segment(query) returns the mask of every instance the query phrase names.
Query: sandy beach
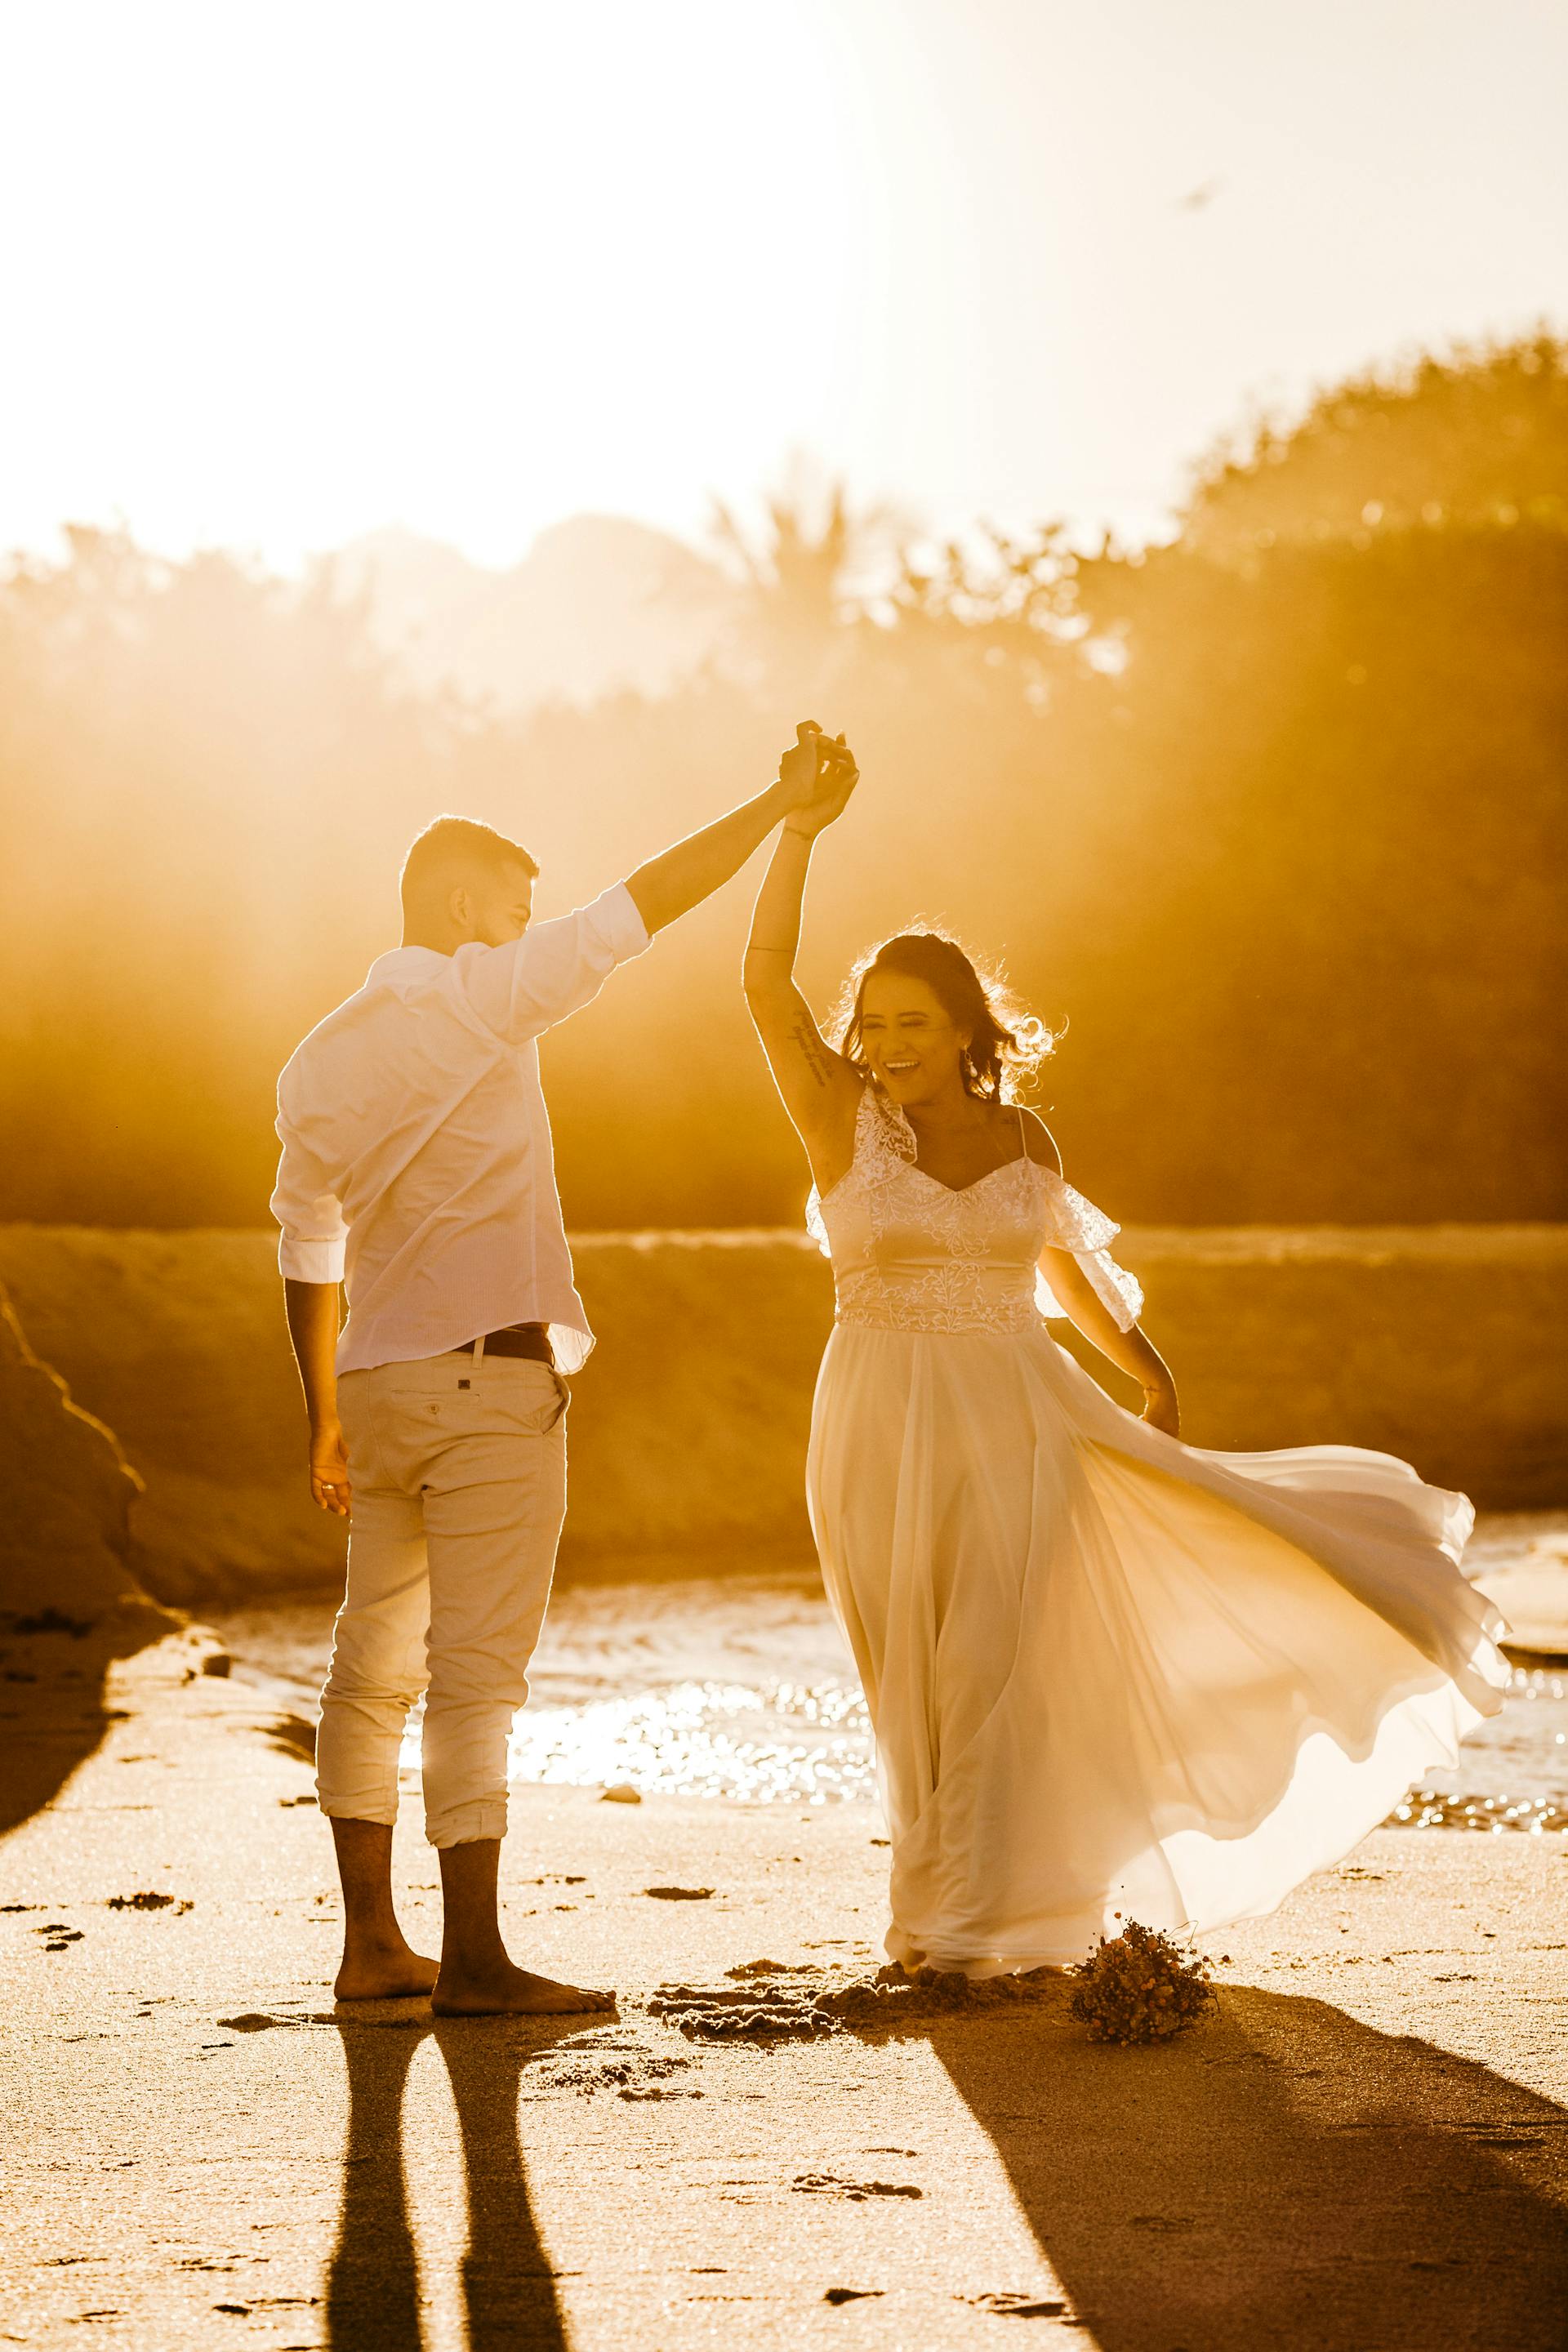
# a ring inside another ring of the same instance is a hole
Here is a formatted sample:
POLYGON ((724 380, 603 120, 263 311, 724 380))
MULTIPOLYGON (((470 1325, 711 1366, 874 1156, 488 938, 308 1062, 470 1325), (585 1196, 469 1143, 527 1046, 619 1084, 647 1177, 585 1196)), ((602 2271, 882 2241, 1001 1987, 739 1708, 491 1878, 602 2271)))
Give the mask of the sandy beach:
MULTIPOLYGON (((1067 2015, 1066 1993, 963 2013, 889 2004, 808 2024, 812 1999, 867 1979, 879 1958, 884 1857, 871 1810, 651 1798, 632 1807, 574 1788, 522 1790, 504 1864, 508 1933, 532 1965, 619 1987, 612 2021, 434 2023, 420 2004, 333 2009, 337 1898, 309 1769, 264 1692, 202 1668, 214 1637, 192 1627, 121 1660, 59 1632, 13 1642, 5 1688, 7 1780, 37 1807, 4 1841, 5 2110, 13 2121, 2 2340, 25 2345, 424 2347, 936 2347, 987 2346, 1012 2319, 1111 2352, 1560 2347, 1568 2336, 1568 1848, 1560 1836, 1378 1833, 1274 1916, 1217 1938, 1219 2010, 1176 2045, 1153 2053, 1094 2047, 1067 2015), (706 2039, 703 2005, 676 1988, 756 1999, 776 2030, 706 2039)), ((399 1832, 398 1876, 412 1926, 437 1935, 436 1873, 413 1803, 399 1832)))

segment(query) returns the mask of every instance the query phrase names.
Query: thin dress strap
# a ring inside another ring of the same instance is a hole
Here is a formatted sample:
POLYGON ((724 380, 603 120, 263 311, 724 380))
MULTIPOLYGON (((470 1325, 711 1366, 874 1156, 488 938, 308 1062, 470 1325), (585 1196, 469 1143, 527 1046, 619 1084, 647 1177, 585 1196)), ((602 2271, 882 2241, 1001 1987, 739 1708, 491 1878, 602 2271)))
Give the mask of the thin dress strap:
POLYGON ((1016 1109, 1022 1155, 1026 1160, 1028 1157, 1026 1130, 1025 1127, 1023 1108, 1019 1105, 1016 1109))

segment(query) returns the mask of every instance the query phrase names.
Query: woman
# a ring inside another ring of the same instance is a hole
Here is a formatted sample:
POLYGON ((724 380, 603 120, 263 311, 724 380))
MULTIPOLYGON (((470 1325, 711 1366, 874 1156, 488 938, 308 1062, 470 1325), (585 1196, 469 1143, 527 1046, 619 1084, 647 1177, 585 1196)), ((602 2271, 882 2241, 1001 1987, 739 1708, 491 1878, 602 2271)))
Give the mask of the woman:
POLYGON ((1074 1961, 1125 1918, 1168 1929, 1204 1929, 1268 1911, 1308 1874, 1342 1857, 1500 1700, 1500 1620, 1457 1566, 1473 1516, 1466 1498, 1430 1488, 1394 1458, 1336 1445, 1249 1455, 1200 1452, 1181 1444, 1172 1374, 1138 1325, 1141 1290, 1106 1253, 1118 1229, 1064 1181, 1055 1143, 1039 1118, 1010 1103, 1011 1081, 1047 1045, 1036 1024, 1010 1025, 961 948, 929 931, 889 940, 863 966, 838 1050, 825 1040, 792 976, 813 839, 846 805, 856 775, 846 751, 841 792, 785 824, 757 902, 745 967, 746 998, 816 1181, 807 1220, 833 1260, 838 1311, 817 1384, 808 1463, 809 1505, 829 1596, 856 1656, 873 1722, 892 1851, 889 1952, 895 1962, 980 1977, 1074 1961), (1062 1313, 1143 1391, 1141 1418, 1121 1410, 1050 1337, 1041 1316, 1062 1313))

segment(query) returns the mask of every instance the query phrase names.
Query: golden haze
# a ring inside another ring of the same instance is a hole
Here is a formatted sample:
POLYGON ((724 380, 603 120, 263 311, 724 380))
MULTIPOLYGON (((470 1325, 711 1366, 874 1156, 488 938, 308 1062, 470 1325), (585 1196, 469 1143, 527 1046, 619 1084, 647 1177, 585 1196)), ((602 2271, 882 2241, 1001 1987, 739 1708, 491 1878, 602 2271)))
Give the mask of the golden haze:
MULTIPOLYGON (((802 709, 850 731, 866 780, 854 811, 821 847, 804 971, 820 1005, 867 940, 921 914, 955 926, 1067 1039, 1045 1082, 1070 1169, 1122 1217, 1158 1223, 1562 1218, 1563 1065, 1550 1045, 1562 997, 1562 758, 1568 711, 1568 352, 1544 337, 1327 393, 1295 434, 1211 462, 1173 546, 1080 559, 1054 530, 908 572, 874 618, 842 605, 858 552, 853 515, 814 535, 790 515, 734 595, 721 655, 685 686, 504 719, 404 687, 325 570, 301 592, 218 554, 167 566, 114 535, 77 531, 63 564, 20 563, 0 591, 0 743, 12 815, 0 972, 6 1131, 28 1139, 0 1176, 0 1217, 174 1225, 259 1223, 273 1166, 272 1081, 288 1051, 395 938, 396 864, 411 833, 440 808, 483 816, 522 838, 542 860, 541 910, 564 908, 763 782, 802 709)), ((669 936, 546 1048, 567 1217, 579 1226, 784 1223, 799 1214, 802 1177, 739 1000, 745 884, 669 936)))

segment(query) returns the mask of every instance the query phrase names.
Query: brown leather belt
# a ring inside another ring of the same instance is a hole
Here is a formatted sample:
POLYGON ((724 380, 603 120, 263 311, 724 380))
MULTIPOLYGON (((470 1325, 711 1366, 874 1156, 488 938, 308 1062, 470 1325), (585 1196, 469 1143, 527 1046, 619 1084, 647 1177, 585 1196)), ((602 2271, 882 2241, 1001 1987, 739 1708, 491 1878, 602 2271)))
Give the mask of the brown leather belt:
MULTIPOLYGON (((554 1360, 546 1325, 540 1323, 527 1323, 508 1327, 484 1335, 485 1356, 523 1358, 541 1361, 553 1369, 554 1360)), ((454 1352, 472 1352, 479 1342, 471 1339, 458 1347, 454 1352)))

